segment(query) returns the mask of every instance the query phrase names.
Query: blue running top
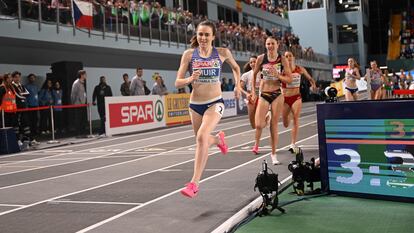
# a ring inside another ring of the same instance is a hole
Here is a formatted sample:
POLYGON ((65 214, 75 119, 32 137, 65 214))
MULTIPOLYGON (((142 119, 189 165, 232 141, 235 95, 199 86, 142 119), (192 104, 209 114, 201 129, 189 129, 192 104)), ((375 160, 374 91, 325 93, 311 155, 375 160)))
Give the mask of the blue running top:
POLYGON ((190 69, 191 75, 195 70, 199 70, 201 71, 201 75, 200 75, 198 80, 195 80, 195 83, 206 84, 213 84, 220 83, 220 80, 222 64, 217 50, 214 46, 210 57, 206 58, 204 58, 199 55, 199 51, 198 48, 194 49, 191 60, 190 65, 190 69))

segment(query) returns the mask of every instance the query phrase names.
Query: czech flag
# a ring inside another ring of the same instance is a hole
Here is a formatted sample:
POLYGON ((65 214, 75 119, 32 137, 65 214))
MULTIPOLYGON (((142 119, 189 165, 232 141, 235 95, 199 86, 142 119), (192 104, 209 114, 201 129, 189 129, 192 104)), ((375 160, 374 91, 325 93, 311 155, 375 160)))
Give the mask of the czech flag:
POLYGON ((93 6, 91 2, 82 1, 78 0, 73 0, 73 15, 75 22, 76 27, 91 29, 93 28, 93 6))

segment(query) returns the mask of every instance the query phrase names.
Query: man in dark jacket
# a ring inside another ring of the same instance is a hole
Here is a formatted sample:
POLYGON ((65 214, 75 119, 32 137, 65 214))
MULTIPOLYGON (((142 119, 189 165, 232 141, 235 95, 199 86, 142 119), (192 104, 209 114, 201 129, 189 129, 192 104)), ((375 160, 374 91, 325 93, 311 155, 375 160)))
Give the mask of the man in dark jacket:
POLYGON ((127 73, 125 73, 124 75, 123 73, 123 78, 124 82, 122 84, 120 89, 122 96, 130 96, 130 81, 128 80, 129 78, 127 73))
MULTIPOLYGON (((18 138, 21 142, 26 141, 31 142, 31 134, 29 122, 29 117, 28 112, 18 112, 16 113, 17 119, 15 127, 16 135, 18 135, 18 138)), ((20 83, 21 74, 19 71, 15 71, 12 73, 12 77, 13 81, 12 83, 16 96, 16 100, 17 108, 20 109, 24 109, 28 107, 27 102, 27 96, 30 94, 26 88, 20 83)))
POLYGON ((113 96, 110 86, 106 84, 106 80, 105 76, 101 76, 100 79, 100 83, 96 86, 95 86, 92 98, 93 102, 93 105, 97 105, 99 115, 101 120, 99 134, 104 134, 105 132, 105 97, 108 96, 113 96))

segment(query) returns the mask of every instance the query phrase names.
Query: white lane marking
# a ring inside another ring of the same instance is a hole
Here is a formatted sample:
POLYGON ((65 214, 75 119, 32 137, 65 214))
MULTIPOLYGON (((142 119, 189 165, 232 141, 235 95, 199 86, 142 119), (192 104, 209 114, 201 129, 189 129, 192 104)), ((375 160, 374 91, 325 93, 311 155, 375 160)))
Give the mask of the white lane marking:
MULTIPOLYGON (((125 181, 131 179, 139 177, 156 172, 167 169, 194 161, 194 159, 190 159, 190 160, 185 161, 171 165, 151 171, 150 171, 133 176, 122 179, 85 189, 66 194, 40 201, 27 205, 14 209, 7 211, 2 212, 1 211, 0 216, 8 214, 19 210, 28 208, 42 203, 47 202, 54 200, 59 199, 76 194, 96 189, 125 181)), ((311 122, 301 125, 300 128, 316 123, 316 121, 311 121, 311 122)), ((278 133, 281 134, 292 130, 288 129, 280 132, 278 133)), ((269 153, 265 155, 257 158, 253 161, 260 159, 268 155, 269 153)), ((250 141, 245 143, 241 144, 242 145, 246 145, 255 141, 250 141)), ((209 156, 215 154, 220 153, 218 152, 214 152, 209 154, 209 156)), ((230 149, 235 148, 239 146, 241 145, 238 145, 236 146, 228 148, 230 149)), ((237 136, 237 134, 227 136, 229 137, 233 136, 237 136)), ((271 137, 269 136, 265 137, 262 137, 265 139, 271 137)), ((221 173, 227 173, 225 172, 232 170, 230 169, 221 173)), ((121 164, 126 163, 132 161, 126 161, 128 162, 119 163, 121 164)), ((159 154, 163 154, 166 152, 163 152, 159 154)), ((174 192, 174 193, 179 191, 180 189, 174 192)), ((115 166, 116 164, 112 165, 109 166, 115 166)), ((214 177, 218 175, 217 173, 214 177)), ((173 150, 172 151, 168 151, 168 152, 172 152, 173 150)), ((95 170, 99 170, 97 169, 92 169, 95 170)), ((208 180, 209 178, 205 179, 208 180)), ((299 141, 300 142, 304 140, 299 141)))
MULTIPOLYGON (((151 155, 145 157, 141 157, 136 159, 108 165, 101 167, 94 168, 90 169, 62 175, 58 176, 45 178, 43 179, 26 182, 7 186, 1 187, 0 186, 0 190, 26 185, 44 181, 60 178, 78 174, 80 174, 88 172, 102 169, 111 167, 128 163, 137 161, 154 157, 162 155, 167 153, 172 152, 190 147, 194 146, 192 145, 188 145, 190 146, 181 147, 171 150, 151 155)), ((317 121, 312 121, 312 122, 299 126, 302 127, 315 123, 317 121)), ((240 134, 245 133, 243 132, 227 136, 232 137, 237 136, 240 134)), ((58 165, 49 165, 51 166, 40 167, 43 168, 52 167, 58 165)), ((291 130, 292 129, 288 129, 279 133, 280 134, 291 130)), ((63 163, 66 164, 77 162, 75 161, 71 162, 63 163)), ((254 141, 249 141, 251 142, 241 144, 244 145, 250 143, 254 141)), ((218 151, 214 151, 212 154, 218 153, 218 151)), ((265 139, 269 137, 269 136, 262 138, 265 139)), ((29 170, 36 170, 34 169, 26 169, 29 170)), ((235 146, 231 148, 234 148, 238 146, 235 146)), ((18 173, 16 172, 10 172, 13 173, 18 173)), ((90 159, 85 159, 85 160, 89 160, 90 159)), ((255 130, 251 130, 249 131, 253 131, 255 130)), ((118 153, 114 153, 112 154, 116 154, 118 153)), ((177 139, 180 140, 182 139, 177 139)), ((167 142, 162 142, 165 143, 167 142)))
POLYGON ((73 158, 52 158, 48 159, 48 158, 37 160, 40 161, 63 161, 68 160, 66 161, 81 159, 83 158, 75 158, 71 157, 73 158))
POLYGON ((9 164, 16 162, 25 162, 25 160, 14 160, 10 161, 0 161, 0 165, 4 165, 9 164))
MULTIPOLYGON (((149 145, 137 147, 125 150, 97 156, 93 157, 88 157, 80 160, 67 162, 63 163, 60 163, 47 166, 44 166, 40 168, 36 168, 20 170, 11 172, 1 173, 0 172, 0 176, 13 174, 22 172, 29 171, 46 168, 63 165, 80 162, 103 157, 111 155, 116 154, 132 151, 137 149, 138 148, 142 148, 149 147, 162 144, 181 140, 194 137, 193 135, 190 136, 178 139, 168 141, 160 143, 149 145)), ((249 122, 248 124, 244 124, 232 127, 230 127, 222 129, 223 130, 227 130, 237 128, 242 126, 249 125, 249 122)), ((58 156, 60 155, 55 155, 57 156, 52 156, 35 159, 26 161, 24 162, 32 161, 36 161, 47 158, 53 158, 58 156)), ((301 119, 309 117, 315 115, 313 114, 302 117, 301 119)), ((277 124, 282 124, 282 121, 277 124)), ((253 131, 255 130, 249 130, 248 132, 253 131)), ((74 153, 67 153, 70 154, 76 154, 74 153)), ((16 164, 14 163, 8 163, 11 164, 16 164)), ((243 133, 247 133, 245 132, 247 131, 243 132, 243 133)), ((90 149, 85 149, 88 150, 90 149)), ((80 151, 76 152, 77 153, 80 151)), ((61 154, 64 155, 66 154, 61 154)))
MULTIPOLYGON (((90 145, 98 143, 107 142, 114 140, 123 139, 152 133, 155 131, 151 131, 149 132, 145 132, 143 133, 137 132, 137 134, 130 135, 124 136, 118 136, 115 138, 104 141, 100 140, 101 141, 94 141, 92 142, 79 144, 71 145, 64 146, 64 149, 73 147, 90 145)), ((219 124, 222 126, 224 125, 236 123, 241 121, 245 121, 247 115, 244 115, 239 117, 235 117, 236 119, 238 118, 242 118, 239 120, 235 120, 219 124)), ((50 156, 43 157, 43 158, 59 156, 87 151, 89 149, 86 149, 77 151, 69 150, 67 150, 72 152, 65 152, 61 154, 50 156)), ((33 151, 29 152, 25 152, 16 154, 8 155, 4 155, 0 157, 4 158, 24 155, 32 153, 33 151)), ((159 130, 159 134, 163 136, 167 135, 164 132, 164 131, 168 131, 176 129, 174 128, 169 128, 167 129, 163 129, 159 130)), ((173 133, 175 132, 168 134, 169 135, 173 135, 181 133, 190 132, 194 131, 191 129, 189 130, 180 131, 173 133)), ((152 137, 139 139, 127 142, 128 143, 132 142, 136 142, 142 140, 155 138, 160 136, 154 136, 152 137)), ((124 143, 119 143, 112 145, 108 146, 96 147, 97 148, 104 148, 112 146, 116 146, 126 144, 124 143)), ((45 149, 44 152, 53 151, 55 151, 55 149, 45 149)), ((188 125, 183 125, 185 126, 181 126, 177 127, 178 128, 192 127, 188 125)), ((312 111, 302 112, 302 114, 309 113, 317 111, 315 110, 312 111)), ((31 160, 23 160, 22 162, 35 160, 37 159, 33 159, 31 160)), ((243 125, 239 125, 239 126, 250 125, 248 124, 244 124, 243 125)), ((300 117, 303 118, 309 116, 308 114, 307 116, 300 117)), ((35 152, 39 152, 41 151, 37 151, 35 152)), ((311 114, 312 115, 316 113, 311 114)))
MULTIPOLYGON (((262 149, 267 150, 271 150, 271 146, 259 146, 259 150, 262 149)), ((252 148, 248 146, 243 146, 245 147, 241 147, 241 150, 246 150, 250 149, 251 151, 252 148)))
POLYGON ((19 205, 15 204, 17 205, 13 204, 4 204, 0 203, 0 208, 1 206, 8 207, 22 207, 25 205, 19 205))
MULTIPOLYGON (((116 136, 116 137, 105 140, 100 140, 79 144, 77 144, 64 146, 65 149, 68 148, 80 146, 85 146, 98 143, 103 143, 115 140, 119 140, 129 138, 131 137, 135 137, 152 133, 154 133, 154 131, 150 131, 148 132, 137 132, 136 134, 121 136, 116 136)), ((166 135, 164 131, 171 131, 176 129, 179 128, 191 127, 191 125, 182 125, 184 126, 180 126, 172 128, 161 129, 159 130, 159 134, 166 135)), ((15 154, 2 156, 1 158, 5 158, 10 157, 25 155, 33 153, 34 151, 28 151, 30 152, 26 152, 15 154)), ((50 151, 52 152, 57 151, 65 151, 62 153, 71 153, 76 151, 71 150, 67 150, 45 149, 44 152, 47 152, 46 153, 50 151)), ((242 118, 242 119, 223 123, 223 125, 241 121, 245 121, 245 116, 238 116, 234 118, 242 118)), ((189 130, 174 132, 170 134, 173 135, 179 133, 187 132, 191 132, 194 130, 190 129, 189 130)), ((152 136, 154 137, 149 137, 151 138, 155 138, 159 136, 152 136)), ((148 138, 141 138, 143 139, 137 139, 139 140, 146 139, 148 138)), ((37 152, 41 152, 39 151, 35 151, 35 154, 37 152)), ((96 148, 100 148, 102 147, 98 147, 96 148)), ((114 144, 117 145, 119 144, 114 144)))
MULTIPOLYGON (((94 168, 90 169, 62 175, 58 176, 45 178, 43 179, 26 182, 12 185, 8 186, 0 187, 0 190, 16 187, 24 185, 31 184, 44 181, 60 178, 83 173, 102 169, 110 167, 124 164, 141 160, 163 155, 163 154, 179 150, 190 147, 194 146, 192 145, 188 145, 190 146, 181 147, 171 150, 139 158, 132 160, 122 162, 108 165, 101 167, 94 168)), ((41 167, 44 168, 52 167, 64 164, 69 164, 82 161, 104 157, 104 156, 96 156, 98 157, 93 157, 82 160, 69 162, 47 166, 41 167)), ((177 139, 160 143, 159 144, 182 140, 186 138, 181 138, 177 139)), ((245 133, 243 132, 227 136, 232 137, 237 136, 242 133, 245 133)), ((107 156, 115 154, 123 153, 122 150, 121 152, 117 152, 106 155, 105 156, 107 156)), ((225 129, 230 129, 240 127, 238 126, 234 127, 230 127, 225 129)), ((135 150, 137 148, 134 148, 126 150, 127 151, 135 150)), ((17 173, 19 172, 10 172, 10 174, 17 173)), ((191 136, 189 137, 185 137, 190 138, 195 136, 191 136)), ((26 169, 29 170, 36 170, 34 169, 26 169)), ((249 131, 253 131, 255 130, 251 130, 249 131)), ((217 150, 216 152, 213 153, 217 153, 217 150)), ((158 144, 153 144, 156 145, 158 144)))
POLYGON ((159 148, 141 148, 133 151, 136 152, 144 152, 159 151, 164 151, 167 149, 159 148))
POLYGON ((91 149, 86 152, 88 153, 106 153, 117 152, 121 151, 121 149, 91 149))
POLYGON ((184 170, 181 169, 163 169, 165 170, 160 170, 160 172, 180 172, 184 170))
POLYGON ((205 171, 214 171, 212 172, 217 171, 225 171, 229 169, 205 169, 205 171))
MULTIPOLYGON (((93 157, 90 157, 86 158, 76 161, 72 161, 64 163, 56 164, 42 167, 42 168, 46 168, 63 165, 80 162, 103 157, 115 154, 118 154, 126 152, 135 150, 139 148, 144 148, 159 145, 165 144, 166 143, 178 141, 183 139, 192 138, 195 136, 193 135, 190 136, 181 138, 162 142, 154 144, 132 148, 115 152, 113 152, 106 154, 93 157)), ((26 171, 37 170, 35 169, 24 169, 26 170, 21 170, 12 172, 0 173, 0 176, 13 174, 26 171)), ((59 156, 65 155, 67 154, 63 154, 61 155, 51 156, 25 161, 21 161, 23 162, 36 161, 47 158, 53 158, 59 156)), ((225 128, 222 130, 227 130, 237 128, 241 126, 248 125, 250 124, 244 124, 242 125, 241 125, 225 128)), ((13 164, 17 164, 15 163, 10 163, 7 165, 13 164)), ((74 153, 67 153, 70 154, 76 154, 74 153)), ((132 142, 127 142, 127 143, 131 143, 132 142)), ((161 136, 165 136, 167 135, 163 135, 161 136)), ((144 139, 142 140, 146 140, 148 139, 144 139)), ((117 146, 119 145, 118 143, 117 146)), ((85 149, 88 150, 90 149, 85 149)))
MULTIPOLYGON (((117 219, 127 214, 137 210, 148 205, 156 202, 179 192, 182 188, 181 188, 174 191, 147 202, 146 202, 139 206, 130 209, 104 220, 81 230, 77 231, 77 233, 84 233, 112 221, 117 219)), ((269 152, 268 154, 261 156, 232 168, 214 175, 200 181, 200 183, 202 183, 222 175, 252 163, 262 159, 271 154, 269 152)), ((318 134, 316 134, 299 141, 300 142, 311 139, 312 138, 316 136, 318 136, 318 134)), ((286 149, 290 146, 289 145, 284 147, 277 150, 277 151, 286 149)))
MULTIPOLYGON (((99 147, 97 147, 94 149, 101 148, 105 148, 113 146, 117 146, 126 144, 136 142, 143 140, 148 140, 156 138, 161 136, 165 137, 166 136, 176 135, 177 134, 189 132, 193 132, 192 128, 189 130, 181 131, 169 134, 162 134, 160 135, 147 138, 144 138, 126 142, 119 143, 117 144, 99 147)), ((23 162, 31 161, 35 161, 40 159, 56 157, 65 155, 86 152, 91 149, 90 148, 82 150, 69 152, 56 155, 43 157, 41 158, 26 160, 18 161, 18 163, 23 162)), ((235 121, 231 121, 220 124, 220 126, 228 125, 229 124, 233 124, 240 121, 245 121, 245 118, 240 120, 235 121)), ((15 154, 6 156, 2 156, 0 159, 3 158, 22 155, 25 153, 18 153, 20 154, 15 154)), ((117 139, 122 139, 125 137, 138 136, 136 135, 129 135, 127 136, 121 136, 117 139)), ((248 125, 250 124, 243 124, 238 126, 238 127, 248 125)), ((235 127, 229 127, 228 129, 237 128, 235 127)), ((81 145, 81 146, 88 145, 87 143, 81 145)), ((49 151, 46 148, 44 152, 45 152, 49 151)), ((145 132, 147 133, 143 133, 141 134, 146 134, 151 132, 145 132)), ((30 152, 24 152, 27 153, 32 153, 30 152)), ((135 147, 138 148, 142 148, 140 147, 135 147)), ((179 127, 183 127, 185 126, 181 126, 179 127)), ((50 149, 53 150, 55 149, 50 149)))
POLYGON ((47 202, 47 204, 58 204, 62 203, 79 204, 94 204, 111 205, 131 205, 138 206, 143 204, 141 203, 137 203, 119 202, 106 202, 88 201, 81 201, 63 200, 55 200, 47 202))

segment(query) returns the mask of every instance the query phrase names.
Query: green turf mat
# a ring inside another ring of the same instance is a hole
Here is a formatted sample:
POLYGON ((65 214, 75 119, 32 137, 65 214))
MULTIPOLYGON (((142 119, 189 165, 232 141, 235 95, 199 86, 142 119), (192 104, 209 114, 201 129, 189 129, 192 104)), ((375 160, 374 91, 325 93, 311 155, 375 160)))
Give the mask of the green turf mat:
MULTIPOLYGON (((376 200, 357 198, 330 195, 299 201, 285 206, 286 213, 282 214, 275 209, 270 216, 257 217, 236 231, 238 233, 324 233, 408 233, 414 233, 414 203, 408 203, 376 200)), ((297 199, 298 196, 288 193, 293 189, 290 187, 278 197, 281 204, 285 202, 297 199)))

